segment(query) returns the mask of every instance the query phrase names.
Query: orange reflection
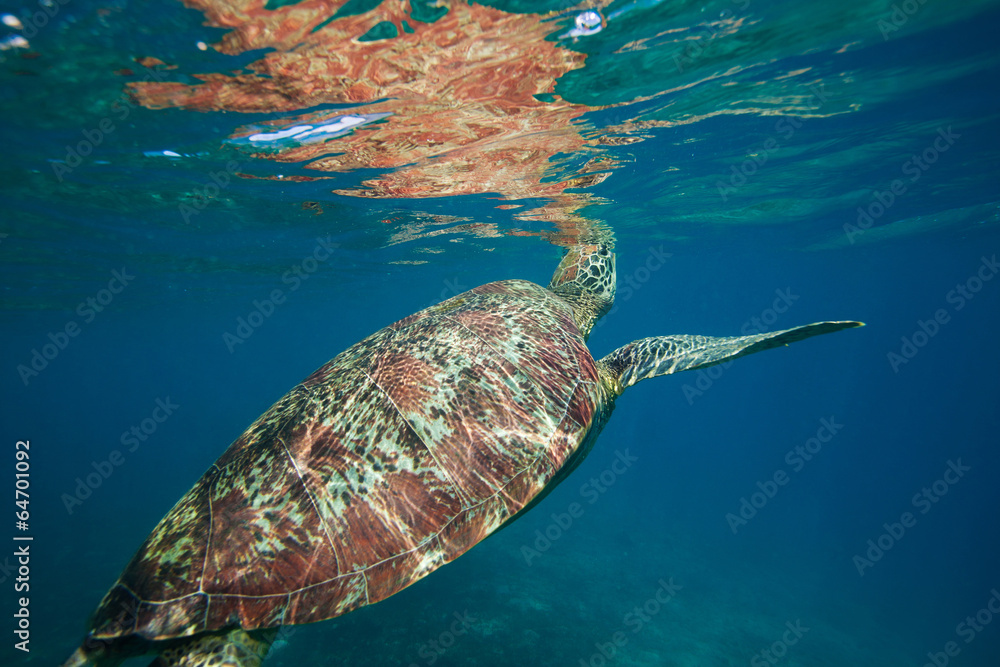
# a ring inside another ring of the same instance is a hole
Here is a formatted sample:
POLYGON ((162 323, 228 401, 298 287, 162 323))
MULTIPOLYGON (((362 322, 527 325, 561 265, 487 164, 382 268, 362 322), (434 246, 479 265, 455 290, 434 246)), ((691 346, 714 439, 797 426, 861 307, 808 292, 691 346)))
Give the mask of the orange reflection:
MULTIPOLYGON (((211 25, 231 29, 215 48, 231 56, 253 49, 275 49, 240 73, 199 75, 200 84, 144 82, 130 84, 137 101, 147 107, 250 112, 287 112, 334 104, 353 104, 349 110, 315 112, 281 120, 281 126, 325 123, 343 113, 361 114, 392 113, 388 118, 356 129, 331 141, 286 147, 277 152, 257 152, 254 156, 288 162, 308 162, 308 168, 332 173, 367 168, 390 169, 388 173, 364 182, 361 189, 335 190, 338 194, 380 198, 407 197, 412 198, 494 193, 505 199, 544 198, 551 203, 518 217, 554 222, 571 237, 592 225, 574 212, 592 200, 587 194, 566 192, 602 180, 613 165, 607 160, 592 160, 593 171, 569 180, 554 179, 552 157, 600 149, 580 135, 581 126, 572 123, 593 107, 568 103, 553 94, 556 80, 566 72, 583 66, 585 57, 545 38, 561 27, 544 16, 515 14, 465 2, 439 3, 448 13, 430 24, 415 20, 410 2, 386 1, 367 13, 328 20, 346 2, 309 0, 270 11, 263 8, 261 0, 184 0, 187 5, 203 11, 211 25), (372 41, 358 40, 375 27, 396 36, 372 41)), ((259 128, 236 133, 234 139, 260 132, 259 128)))

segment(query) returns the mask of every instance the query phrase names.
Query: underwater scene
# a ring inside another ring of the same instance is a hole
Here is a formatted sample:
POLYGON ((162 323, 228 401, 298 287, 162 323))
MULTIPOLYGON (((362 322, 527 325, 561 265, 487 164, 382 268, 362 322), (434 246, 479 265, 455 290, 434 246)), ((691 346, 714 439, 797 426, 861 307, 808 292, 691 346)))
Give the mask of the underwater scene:
POLYGON ((1000 650, 1000 2, 923 0, 630 0, 470 2, 439 0, 0 0, 0 189, 1 446, 0 493, 8 507, 0 538, 0 664, 18 666, 685 667, 998 667, 1000 650))

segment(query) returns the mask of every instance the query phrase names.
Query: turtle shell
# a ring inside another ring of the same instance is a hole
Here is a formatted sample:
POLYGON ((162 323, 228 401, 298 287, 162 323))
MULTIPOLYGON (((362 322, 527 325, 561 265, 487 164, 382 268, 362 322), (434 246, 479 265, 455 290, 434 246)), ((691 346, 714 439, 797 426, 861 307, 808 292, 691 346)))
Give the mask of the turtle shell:
POLYGON ((530 282, 513 280, 486 284, 394 323, 344 351, 283 397, 240 436, 155 528, 105 597, 91 621, 92 638, 113 638, 134 633, 154 641, 239 625, 247 630, 324 620, 386 598, 467 551, 531 502, 581 447, 592 428, 595 436, 611 407, 596 366, 575 323, 571 306, 551 292, 530 282))

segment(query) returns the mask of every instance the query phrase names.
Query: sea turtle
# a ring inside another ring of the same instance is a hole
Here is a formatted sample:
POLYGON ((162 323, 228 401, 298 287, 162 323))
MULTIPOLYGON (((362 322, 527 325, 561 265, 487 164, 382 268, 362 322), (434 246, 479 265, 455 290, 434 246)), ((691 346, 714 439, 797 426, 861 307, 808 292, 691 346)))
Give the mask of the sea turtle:
POLYGON ((605 244, 569 248, 547 288, 520 279, 485 284, 398 321, 347 349, 291 390, 248 428, 153 530, 94 613, 86 639, 65 666, 117 665, 126 657, 156 652, 155 666, 259 666, 280 626, 326 620, 392 595, 460 555, 536 503, 583 460, 612 411, 617 397, 628 387, 644 378, 705 367, 816 335, 862 325, 855 321, 821 322, 781 331, 728 338, 680 335, 638 339, 595 361, 584 343, 595 321, 609 311, 615 295, 615 257, 605 244))

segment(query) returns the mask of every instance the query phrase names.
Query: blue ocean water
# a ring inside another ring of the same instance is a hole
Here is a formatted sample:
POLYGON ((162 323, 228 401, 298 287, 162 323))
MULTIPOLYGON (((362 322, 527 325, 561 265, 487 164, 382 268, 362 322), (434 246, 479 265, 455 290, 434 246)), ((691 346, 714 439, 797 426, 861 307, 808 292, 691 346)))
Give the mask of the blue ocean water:
MULTIPOLYGON (((1000 106, 997 2, 853 2, 824 6, 784 2, 494 3, 495 12, 535 21, 498 36, 475 9, 462 28, 512 61, 486 82, 554 77, 538 108, 492 96, 492 83, 462 95, 414 77, 365 106, 335 97, 355 80, 325 78, 330 97, 317 103, 291 59, 264 71, 252 63, 302 53, 317 36, 222 47, 229 31, 205 16, 219 3, 6 2, 0 84, 3 109, 2 374, 5 497, 15 501, 17 441, 30 441, 30 527, 20 531, 9 513, 0 571, 5 665, 59 664, 80 644, 88 616, 157 521, 242 431, 287 390, 346 347, 403 316, 485 282, 515 277, 546 284, 569 239, 612 232, 618 264, 618 307, 595 328, 587 344, 597 358, 638 337, 677 333, 733 335, 830 319, 857 319, 868 325, 695 372, 645 381, 627 391, 587 460, 536 508, 462 557, 388 600, 333 620, 283 631, 265 665, 916 665, 993 666, 1000 662, 1000 471, 998 397, 1000 106), (239 138, 291 128, 341 128, 345 114, 392 113, 327 141, 253 152, 239 138), (593 35, 566 36, 579 12, 594 8, 605 21, 593 35), (30 600, 30 653, 16 649, 20 597, 30 600), (19 583, 14 536, 30 536, 30 572, 19 583), (213 76, 232 85, 197 97, 197 85, 213 76), (470 144, 456 138, 499 126, 507 131, 470 144), (344 155, 365 163, 317 168, 316 162, 344 155), (527 63, 564 63, 555 76, 527 63), (280 81, 286 97, 269 96, 271 81, 280 81), (156 91, 127 83, 168 83, 156 91)), ((429 40, 395 52, 391 45, 451 20, 465 5, 405 4, 406 26, 389 14, 400 3, 268 3, 265 19, 257 2, 234 3, 246 24, 266 20, 264 35, 299 5, 327 22, 311 36, 366 16, 400 27, 350 42, 375 63, 436 56, 474 82, 476 54, 429 40)), ((387 92, 395 80, 374 67, 353 74, 387 92)))

